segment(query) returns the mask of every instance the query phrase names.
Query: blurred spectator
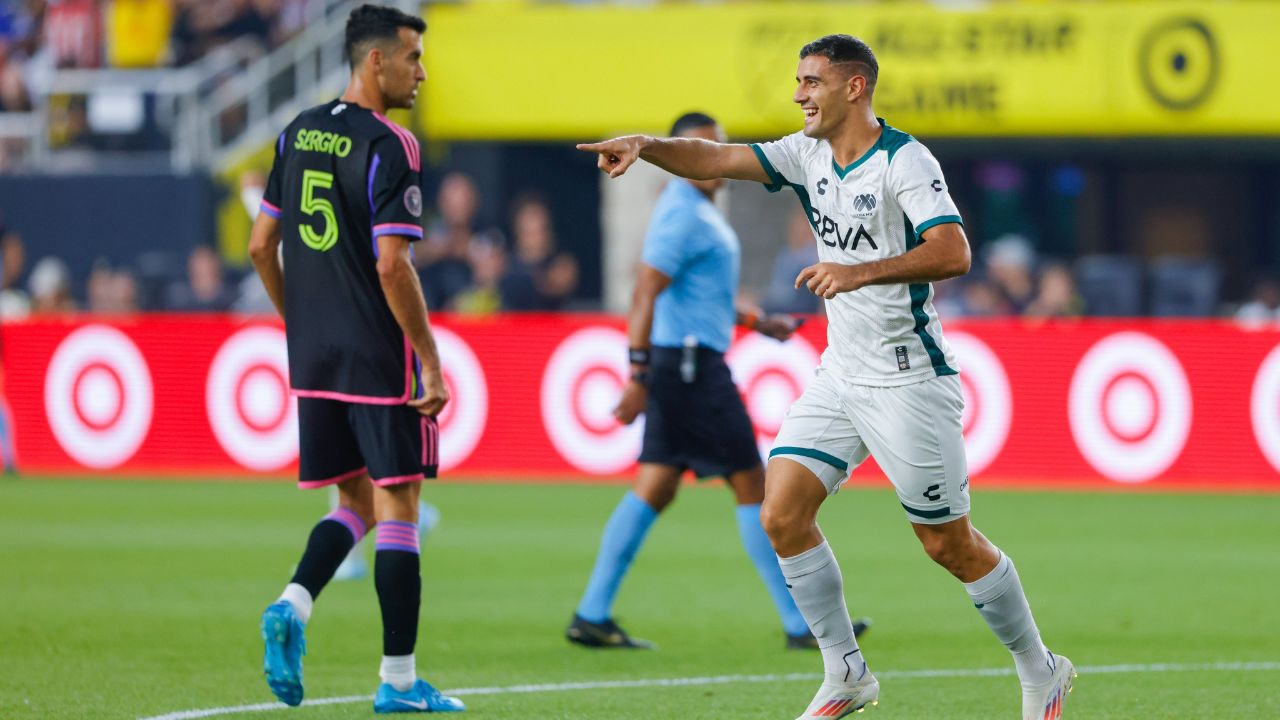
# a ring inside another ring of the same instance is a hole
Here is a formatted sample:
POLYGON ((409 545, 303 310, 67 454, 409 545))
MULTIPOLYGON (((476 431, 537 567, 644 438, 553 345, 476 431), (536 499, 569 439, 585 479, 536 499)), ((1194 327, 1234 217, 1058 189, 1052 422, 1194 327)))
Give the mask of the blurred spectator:
POLYGON ((165 64, 168 58, 169 38, 173 23, 173 0, 108 0, 105 12, 107 61, 110 66, 124 68, 139 68, 154 67, 165 64))
POLYGON ((454 297, 472 284, 471 248, 477 241, 497 243, 497 233, 493 231, 477 231, 475 223, 479 207, 478 194, 474 184, 469 177, 461 173, 451 173, 443 179, 437 195, 438 219, 429 226, 426 239, 415 248, 415 258, 420 267, 419 272, 425 298, 430 309, 445 309, 453 306, 454 297))
POLYGON ((23 318, 30 312, 31 302, 27 294, 21 290, 20 283, 25 267, 25 249, 19 235, 0 224, 0 318, 23 318))
POLYGON ((120 314, 131 314, 139 311, 137 282, 132 272, 124 269, 116 270, 112 282, 112 290, 113 312, 120 314))
POLYGON ((30 0, 0 0, 0 42, 18 43, 24 40, 32 35, 36 24, 32 6, 43 3, 30 0))
POLYGON ((1271 323, 1280 323, 1280 282, 1273 278, 1264 278, 1257 282, 1250 297, 1238 310, 1235 316, 1238 321, 1247 325, 1263 325, 1271 323))
POLYGON ((107 260, 99 259, 94 265, 88 277, 85 288, 85 294, 87 303, 86 310, 92 313, 111 313, 114 303, 113 298, 114 290, 114 272, 107 260))
POLYGON ((0 112, 23 112, 30 111, 32 107, 29 95, 23 81, 21 69, 13 55, 12 45, 6 40, 0 37, 0 112))
POLYGON ((66 265, 60 259, 49 256, 41 259, 33 266, 28 283, 31 299, 31 310, 33 314, 69 313, 76 311, 76 305, 72 297, 69 272, 66 265))
POLYGON ((187 278, 185 283, 176 283, 170 288, 166 304, 167 309, 188 312, 222 312, 230 308, 235 298, 224 282, 224 269, 221 260, 215 251, 206 246, 198 246, 189 253, 187 264, 187 278))
POLYGON ((806 289, 795 289, 795 280, 803 269, 818 262, 818 255, 812 232, 804 211, 797 209, 792 215, 788 225, 787 244, 775 259, 763 307, 767 313, 818 313, 821 306, 820 298, 806 289))
POLYGON ((179 0, 172 38, 175 62, 179 65, 191 64, 215 48, 241 38, 257 39, 265 51, 269 46, 272 35, 272 22, 278 12, 273 1, 231 0, 179 0))
POLYGON ((95 68, 101 65, 101 15, 97 0, 49 0, 44 20, 44 47, 49 54, 53 65, 58 68, 95 68))
POLYGON ((548 311, 561 309, 577 287, 578 271, 576 260, 568 254, 558 253, 549 209, 541 198, 533 195, 526 195, 517 199, 513 211, 514 251, 500 284, 503 309, 518 311, 548 311))
POLYGON ((1073 276, 1066 266, 1056 263, 1051 263, 1043 267, 1039 275, 1037 296, 1027 306, 1023 312, 1024 316, 1035 318, 1052 318, 1077 317, 1082 314, 1083 302, 1076 290, 1073 276))
POLYGON ((956 309, 958 315, 970 317, 1006 317, 1014 313, 1013 309, 997 285, 984 277, 978 276, 967 279, 962 285, 959 299, 956 309))
POLYGON ((1034 292, 1033 269, 1036 261, 1035 252, 1030 243, 1023 236, 1007 234, 988 244, 985 250, 985 263, 986 277, 1001 295, 1010 312, 1017 314, 1022 312, 1033 299, 1034 292))
POLYGON ((480 241, 472 244, 469 252, 472 270, 472 284, 457 295, 454 301, 454 308, 459 312, 476 315, 496 313, 502 308, 502 301, 499 284, 504 274, 506 263, 506 253, 498 242, 480 241))

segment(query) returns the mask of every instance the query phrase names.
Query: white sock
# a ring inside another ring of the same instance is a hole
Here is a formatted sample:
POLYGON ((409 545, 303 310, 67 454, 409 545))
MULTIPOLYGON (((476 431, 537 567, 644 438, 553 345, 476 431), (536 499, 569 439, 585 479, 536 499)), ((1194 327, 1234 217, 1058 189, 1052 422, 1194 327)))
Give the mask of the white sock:
POLYGON ((1012 652, 1019 677, 1023 685, 1035 685, 1047 682, 1052 673, 1052 663, 1047 649, 1041 640, 1014 564, 1008 556, 1002 553, 1000 561, 989 574, 972 583, 966 583, 965 587, 979 612, 997 637, 1012 652))
POLYGON ((300 584, 294 583, 289 583, 281 594, 280 598, 289 602, 293 607, 299 619, 304 625, 308 623, 312 612, 313 604, 313 599, 308 590, 300 584))
POLYGON ((416 667, 414 654, 401 656, 383 656, 379 673, 382 681, 392 685, 398 692, 406 692, 416 683, 416 667))
POLYGON ((867 668, 857 644, 843 594, 843 582, 839 567, 828 543, 824 541, 816 547, 790 558, 779 557, 778 562, 796 605, 816 638, 822 654, 827 682, 845 684, 856 681, 865 675, 867 668))

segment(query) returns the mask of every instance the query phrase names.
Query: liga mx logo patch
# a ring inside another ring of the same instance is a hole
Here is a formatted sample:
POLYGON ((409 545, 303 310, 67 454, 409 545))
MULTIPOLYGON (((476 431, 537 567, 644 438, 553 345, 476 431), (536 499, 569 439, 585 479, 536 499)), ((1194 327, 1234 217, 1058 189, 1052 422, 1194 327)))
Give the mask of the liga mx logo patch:
POLYGON ((404 195, 404 204, 409 213, 416 218, 421 216, 423 209, 423 201, 420 187, 413 185, 407 189, 404 195))
POLYGON ((853 214, 857 217, 865 219, 872 216, 877 206, 877 200, 874 194, 870 193, 856 195, 853 199, 853 214))

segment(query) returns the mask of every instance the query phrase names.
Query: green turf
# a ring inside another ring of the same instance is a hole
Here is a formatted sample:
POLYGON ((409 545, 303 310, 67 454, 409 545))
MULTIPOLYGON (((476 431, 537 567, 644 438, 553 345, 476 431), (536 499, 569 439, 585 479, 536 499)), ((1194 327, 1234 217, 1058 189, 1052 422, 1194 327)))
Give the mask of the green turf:
MULTIPOLYGON (((286 483, 93 482, 25 479, 0 482, 0 718, 133 718, 172 711, 270 701, 260 674, 259 613, 276 596, 328 496, 296 492, 286 483)), ((624 588, 617 611, 628 628, 662 646, 654 653, 591 652, 568 646, 560 636, 590 569, 600 528, 623 489, 580 485, 441 484, 430 485, 426 494, 443 510, 443 523, 425 544, 423 630, 418 650, 420 672, 443 688, 819 671, 817 654, 782 651, 781 631, 763 589, 739 544, 729 494, 719 487, 688 487, 652 533, 624 588)), ((1015 558, 1047 642, 1085 667, 1123 663, 1280 662, 1280 496, 979 492, 974 522, 1015 558)), ((821 519, 843 565, 851 610, 875 617, 875 629, 862 645, 874 671, 1005 668, 1010 658, 988 632, 960 587, 922 555, 891 492, 848 489, 828 504, 821 519)), ((793 718, 812 695, 815 680, 470 696, 470 716, 496 719, 793 718)), ((1068 708, 1068 718, 1280 718, 1280 670, 1245 671, 1082 674, 1068 708)), ((307 689, 309 699, 373 693, 381 635, 372 583, 331 584, 321 599, 308 632, 307 689)), ((867 718, 1017 718, 1018 693, 1013 677, 916 678, 885 675, 881 707, 867 718)), ((259 714, 251 717, 327 718, 372 716, 368 702, 259 714)))

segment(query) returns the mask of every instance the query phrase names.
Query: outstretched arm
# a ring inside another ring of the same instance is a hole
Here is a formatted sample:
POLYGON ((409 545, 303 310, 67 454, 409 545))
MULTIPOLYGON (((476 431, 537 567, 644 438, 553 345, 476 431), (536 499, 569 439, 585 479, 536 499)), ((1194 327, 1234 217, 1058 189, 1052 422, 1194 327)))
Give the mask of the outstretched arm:
POLYGON ((612 178, 620 177, 638 159, 643 159, 678 176, 696 180, 723 178, 746 180, 769 183, 769 177, 749 145, 720 143, 696 138, 659 138, 641 135, 632 135, 597 143, 578 144, 577 149, 598 154, 598 167, 612 178))

